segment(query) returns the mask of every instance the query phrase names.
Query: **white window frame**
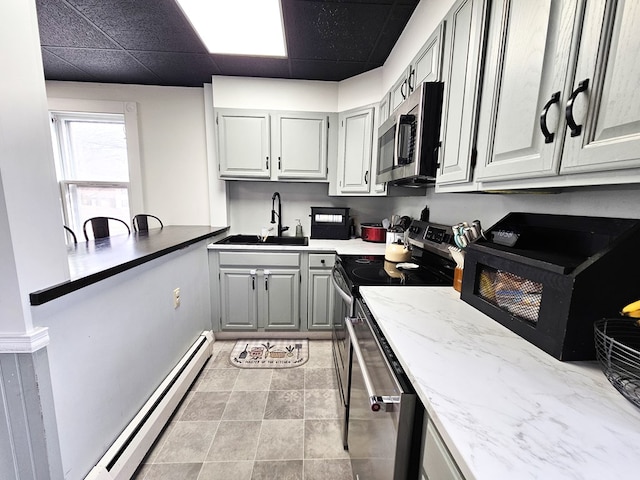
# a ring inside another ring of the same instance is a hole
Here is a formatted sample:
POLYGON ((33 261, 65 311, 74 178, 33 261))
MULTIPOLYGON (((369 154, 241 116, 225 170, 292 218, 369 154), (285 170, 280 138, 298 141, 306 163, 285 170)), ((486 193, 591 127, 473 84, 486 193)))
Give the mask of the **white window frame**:
MULTIPOLYGON (((129 172, 129 182, 109 182, 62 180, 60 184, 62 205, 66 215, 71 215, 66 210, 65 196, 68 195, 68 188, 69 184, 84 186, 115 186, 128 187, 129 207, 131 215, 138 213, 145 212, 143 197, 141 167, 138 127, 137 104, 133 102, 127 102, 57 98, 48 98, 48 107, 50 112, 71 117, 75 114, 120 114, 124 116, 127 156, 129 172)), ((60 168, 58 159, 56 169, 60 168)), ((128 224, 131 219, 126 219, 128 224)))

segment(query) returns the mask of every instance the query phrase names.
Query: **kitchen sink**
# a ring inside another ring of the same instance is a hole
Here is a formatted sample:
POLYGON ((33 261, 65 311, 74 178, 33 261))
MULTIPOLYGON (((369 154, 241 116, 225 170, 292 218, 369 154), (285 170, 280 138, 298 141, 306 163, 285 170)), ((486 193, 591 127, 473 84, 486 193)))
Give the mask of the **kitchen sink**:
POLYGON ((231 235, 215 243, 220 244, 251 245, 277 245, 300 246, 308 246, 308 237, 276 236, 268 236, 264 241, 257 235, 246 235, 238 234, 236 235, 231 235))

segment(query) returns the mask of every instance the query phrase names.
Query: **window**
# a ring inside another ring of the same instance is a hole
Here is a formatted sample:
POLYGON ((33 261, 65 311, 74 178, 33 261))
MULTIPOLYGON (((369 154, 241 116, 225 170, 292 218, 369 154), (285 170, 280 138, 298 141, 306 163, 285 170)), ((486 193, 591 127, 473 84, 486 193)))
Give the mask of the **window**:
POLYGON ((78 236, 82 236, 82 227, 85 220, 95 216, 107 216, 119 218, 129 223, 132 213, 143 211, 139 193, 139 168, 137 142, 137 129, 133 128, 133 136, 130 131, 131 119, 127 119, 127 110, 135 112, 135 108, 124 109, 120 102, 96 102, 103 105, 96 105, 88 110, 104 110, 102 111, 80 111, 87 108, 80 105, 79 111, 64 111, 50 110, 51 115, 57 178, 60 186, 61 202, 65 224, 74 230, 78 236))

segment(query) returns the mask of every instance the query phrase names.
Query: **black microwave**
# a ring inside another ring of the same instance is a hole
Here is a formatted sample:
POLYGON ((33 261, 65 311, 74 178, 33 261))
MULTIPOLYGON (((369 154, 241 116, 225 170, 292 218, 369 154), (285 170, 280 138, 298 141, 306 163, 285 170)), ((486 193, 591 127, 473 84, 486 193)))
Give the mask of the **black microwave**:
POLYGON ((438 154, 444 84, 440 82, 423 82, 378 129, 378 165, 376 175, 376 183, 387 183, 393 185, 418 186, 435 181, 438 165, 438 154))

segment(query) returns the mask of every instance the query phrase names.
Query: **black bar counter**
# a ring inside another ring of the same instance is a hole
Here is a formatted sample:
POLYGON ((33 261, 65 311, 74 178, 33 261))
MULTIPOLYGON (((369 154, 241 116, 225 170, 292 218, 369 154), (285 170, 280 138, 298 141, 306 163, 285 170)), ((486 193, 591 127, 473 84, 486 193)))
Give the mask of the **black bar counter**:
POLYGON ((30 305, 35 306, 40 305, 160 257, 225 232, 230 227, 188 226, 166 226, 162 228, 152 229, 147 232, 135 232, 128 235, 118 235, 86 242, 81 242, 68 248, 68 259, 70 271, 70 279, 60 284, 30 293, 30 305))

